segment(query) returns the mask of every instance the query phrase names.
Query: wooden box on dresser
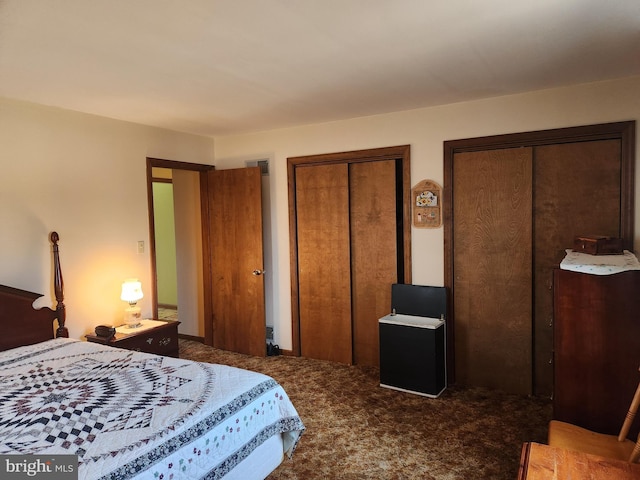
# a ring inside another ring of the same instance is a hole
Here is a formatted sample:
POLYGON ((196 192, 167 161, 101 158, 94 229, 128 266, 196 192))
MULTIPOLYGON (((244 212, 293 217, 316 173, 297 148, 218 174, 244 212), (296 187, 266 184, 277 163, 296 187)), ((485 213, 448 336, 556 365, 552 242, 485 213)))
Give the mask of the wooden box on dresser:
POLYGON ((161 355, 175 357, 179 357, 178 333, 177 328, 180 322, 167 320, 154 320, 154 322, 163 322, 158 326, 137 330, 131 328, 131 333, 123 333, 117 332, 114 337, 110 338, 101 337, 94 334, 86 335, 87 341, 135 351, 139 351, 161 355))
MULTIPOLYGON (((553 412, 554 419, 567 422, 602 433, 617 434, 623 422, 640 377, 640 270, 633 270, 607 275, 595 275, 556 268, 554 272, 554 379, 553 412)), ((638 425, 633 425, 629 438, 635 438, 638 433, 638 425)))

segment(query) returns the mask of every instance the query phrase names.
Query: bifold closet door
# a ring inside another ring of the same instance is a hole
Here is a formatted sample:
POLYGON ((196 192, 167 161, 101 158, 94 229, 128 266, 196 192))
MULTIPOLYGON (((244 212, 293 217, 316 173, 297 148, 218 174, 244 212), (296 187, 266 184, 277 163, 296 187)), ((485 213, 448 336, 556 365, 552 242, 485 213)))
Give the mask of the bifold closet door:
POLYGON ((300 166, 296 167, 296 199, 298 254, 298 282, 301 356, 352 364, 351 293, 349 215, 349 187, 348 164, 336 164, 300 166))
POLYGON ((532 295, 532 149, 528 147, 455 154, 453 178, 454 188, 453 273, 455 324, 455 358, 457 381, 464 385, 483 386, 515 393, 530 394, 532 382, 532 345, 531 341, 532 295))

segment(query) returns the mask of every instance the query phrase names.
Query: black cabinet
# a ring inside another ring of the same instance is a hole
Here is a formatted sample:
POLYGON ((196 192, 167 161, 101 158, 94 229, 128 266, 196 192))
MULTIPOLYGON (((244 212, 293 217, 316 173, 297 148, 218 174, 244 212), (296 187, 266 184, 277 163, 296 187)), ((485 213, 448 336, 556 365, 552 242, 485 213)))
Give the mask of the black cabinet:
POLYGON ((446 387, 445 320, 401 314, 384 316, 379 321, 380 351, 380 386, 431 397, 438 397, 446 387))

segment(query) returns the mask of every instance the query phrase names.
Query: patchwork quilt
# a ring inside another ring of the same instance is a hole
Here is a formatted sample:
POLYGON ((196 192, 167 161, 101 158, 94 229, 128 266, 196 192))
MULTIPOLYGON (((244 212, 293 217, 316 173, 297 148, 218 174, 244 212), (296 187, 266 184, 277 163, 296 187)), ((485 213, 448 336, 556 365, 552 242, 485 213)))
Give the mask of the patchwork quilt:
POLYGON ((134 479, 149 478, 180 479, 221 478, 272 435, 283 435, 285 455, 292 455, 304 426, 283 388, 269 376, 228 366, 202 363, 117 349, 97 344, 67 339, 57 339, 0 353, 0 454, 77 454, 79 479, 134 479))

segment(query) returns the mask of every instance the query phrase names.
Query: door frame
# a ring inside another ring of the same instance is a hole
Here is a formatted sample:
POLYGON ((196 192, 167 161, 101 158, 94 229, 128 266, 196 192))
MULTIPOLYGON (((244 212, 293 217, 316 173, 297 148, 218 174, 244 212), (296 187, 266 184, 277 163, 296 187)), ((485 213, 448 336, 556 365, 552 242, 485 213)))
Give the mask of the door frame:
POLYGON ((207 320, 212 317, 211 284, 211 279, 209 265, 210 260, 209 237, 209 220, 207 196, 208 189, 206 172, 216 168, 212 165, 200 164, 148 157, 146 161, 147 193, 149 230, 149 250, 151 269, 152 314, 154 318, 158 318, 157 287, 157 272, 155 234, 155 222, 153 200, 153 167, 177 170, 195 171, 199 173, 202 232, 203 237, 202 250, 202 256, 204 264, 203 275, 203 288, 204 300, 203 311, 205 322, 204 326, 205 344, 211 345, 213 340, 211 324, 207 320))
POLYGON ((454 269, 453 220, 453 201, 455 193, 453 189, 453 177, 454 157, 456 153, 526 146, 537 146, 553 144, 618 139, 621 143, 621 214, 620 225, 624 249, 633 250, 634 232, 635 184, 635 121, 619 122, 554 129, 445 141, 444 148, 443 223, 444 229, 444 285, 449 290, 447 329, 447 372, 449 384, 455 383, 455 321, 454 300, 455 296, 453 276, 454 269))
POLYGON ((296 214, 296 188, 295 171, 297 166, 334 163, 351 163, 401 159, 401 179, 397 179, 397 183, 401 183, 403 208, 401 220, 403 224, 402 231, 398 233, 398 241, 403 243, 403 270, 404 274, 403 283, 411 283, 411 189, 410 166, 410 145, 397 146, 333 153, 294 157, 288 157, 287 162, 289 217, 290 260, 291 294, 292 322, 292 353, 296 356, 301 356, 298 274, 297 225, 296 214))

